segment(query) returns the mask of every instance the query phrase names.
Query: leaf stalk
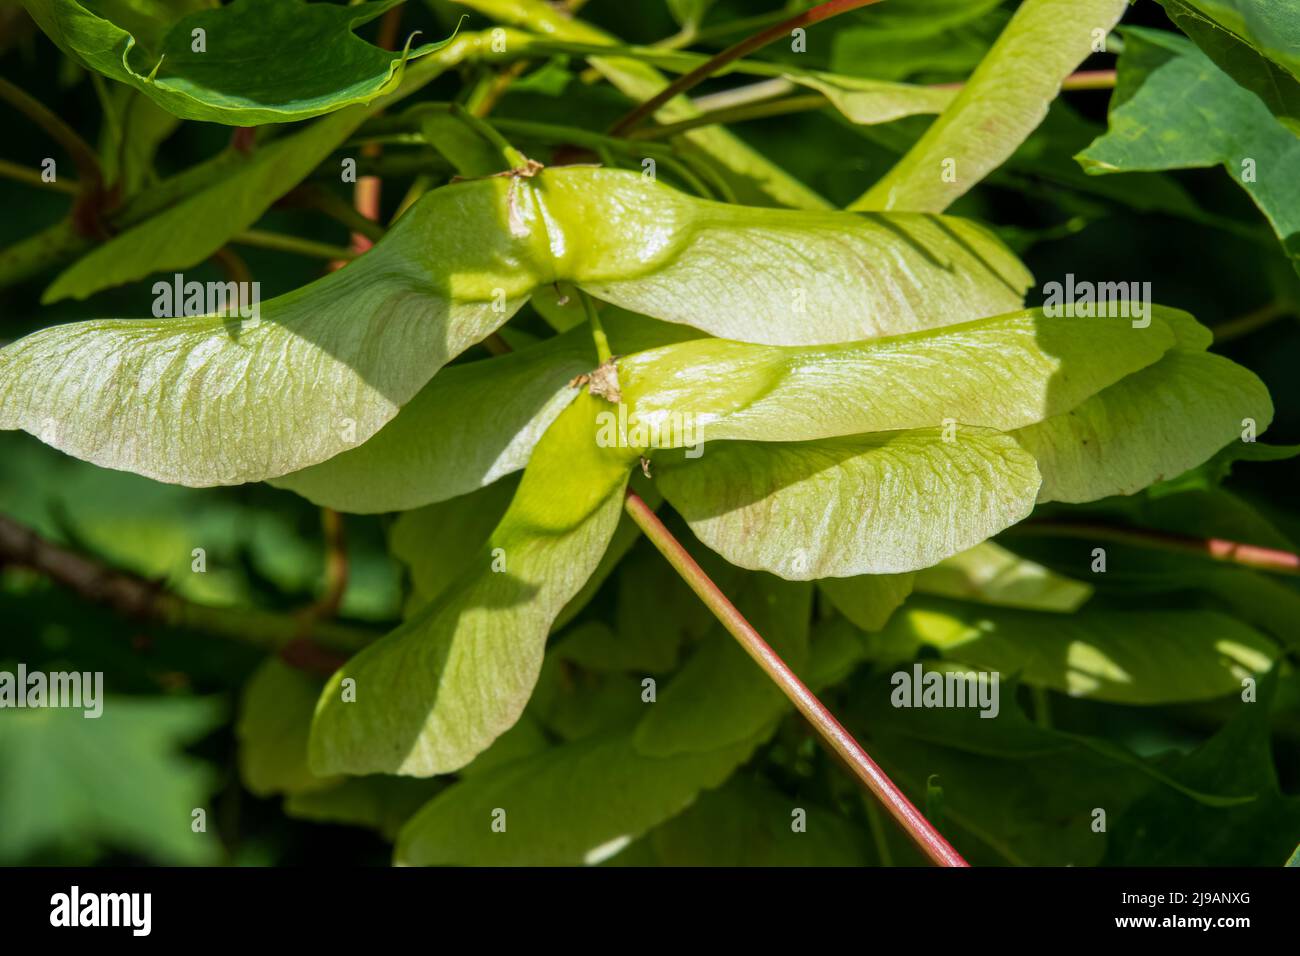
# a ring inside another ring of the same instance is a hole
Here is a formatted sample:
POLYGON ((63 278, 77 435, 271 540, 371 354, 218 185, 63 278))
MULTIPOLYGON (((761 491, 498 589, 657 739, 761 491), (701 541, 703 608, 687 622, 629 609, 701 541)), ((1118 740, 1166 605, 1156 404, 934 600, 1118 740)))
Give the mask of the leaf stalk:
POLYGON ((612 354, 607 336, 593 302, 588 294, 579 288, 578 293, 583 303, 590 327, 597 354, 599 364, 604 365, 612 361, 612 354))
POLYGON ((1008 529, 1005 534, 1067 537, 1098 541, 1106 541, 1198 556, 1217 561, 1288 576, 1300 576, 1300 554, 1219 538, 1202 538, 1150 529, 1113 526, 1081 521, 1029 520, 1008 529))
POLYGON ((835 754, 839 756, 932 862, 939 866, 964 867, 969 865, 912 803, 727 598, 640 496, 629 490, 625 499, 626 512, 696 594, 794 705, 835 754))

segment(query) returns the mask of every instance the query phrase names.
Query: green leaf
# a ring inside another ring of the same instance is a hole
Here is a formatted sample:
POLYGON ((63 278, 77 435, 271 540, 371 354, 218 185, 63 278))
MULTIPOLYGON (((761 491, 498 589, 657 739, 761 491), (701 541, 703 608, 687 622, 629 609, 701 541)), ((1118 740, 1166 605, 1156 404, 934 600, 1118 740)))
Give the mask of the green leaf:
MULTIPOLYGON (((406 510, 466 494, 524 467, 538 439, 578 392, 568 384, 576 376, 590 371, 598 364, 587 326, 504 356, 450 367, 437 374, 373 439, 317 465, 276 479, 273 484, 297 492, 315 503, 345 511, 363 513, 406 510)), ((610 308, 603 319, 613 347, 620 352, 636 351, 689 337, 694 333, 682 327, 630 315, 610 308)))
POLYGON ((642 676, 629 673, 587 671, 554 652, 549 652, 525 714, 534 716, 552 740, 570 742, 607 734, 611 727, 621 727, 641 716, 647 705, 642 700, 642 676))
POLYGON ((158 273, 191 267, 208 259, 238 233, 255 223, 278 199, 299 183, 370 116, 414 91, 466 55, 474 42, 464 38, 432 58, 418 81, 412 77, 403 88, 368 105, 350 108, 265 143, 259 143, 250 156, 230 148, 214 161, 195 167, 169 181, 186 184, 185 198, 102 243, 58 276, 43 296, 45 304, 69 297, 84 298, 98 291, 158 273))
POLYGON ((571 865, 597 863, 613 855, 640 834, 685 808, 700 790, 719 785, 749 755, 758 741, 748 741, 720 751, 658 759, 638 753, 627 730, 613 730, 552 749, 454 784, 422 808, 401 831, 395 850, 395 863, 406 865, 571 865), (504 811, 505 834, 493 832, 491 828, 497 811, 504 811))
MULTIPOLYGON (((0 433, 0 495, 6 514, 35 530, 40 536, 150 581, 167 592, 210 607, 246 606, 259 602, 265 583, 307 601, 320 584, 326 558, 322 540, 310 532, 304 536, 303 510, 286 507, 284 496, 211 494, 98 468, 63 455, 23 433, 0 433), (205 551, 206 572, 194 573, 196 545, 205 551)), ((399 577, 381 544, 359 534, 348 537, 349 582, 340 611, 348 618, 392 620, 399 603, 399 577)), ((137 655, 140 666, 154 667, 150 657, 137 655)), ((134 654, 124 643, 122 652, 134 654)))
POLYGON ((1285 4, 1272 3, 1267 0, 1178 0, 1213 19, 1223 28, 1231 31, 1248 42, 1262 54, 1282 66, 1293 76, 1300 77, 1300 26, 1285 4))
POLYGON ((578 661, 588 667, 611 667, 617 664, 625 669, 649 673, 671 670, 683 645, 689 646, 704 638, 715 625, 714 616, 655 548, 641 537, 628 551, 617 576, 614 629, 618 636, 614 647, 606 647, 599 657, 591 651, 578 661))
POLYGON ((1116 822, 1104 865, 1197 866, 1273 866, 1290 851, 1300 810, 1300 797, 1282 792, 1272 753, 1273 739, 1270 733, 1270 703, 1274 697, 1275 679, 1261 682, 1258 701, 1235 703, 1235 711, 1226 725, 1196 751, 1185 755, 1169 755, 1159 767, 1182 787, 1231 793, 1244 798, 1230 807, 1213 806, 1189 799, 1182 793, 1164 788, 1151 791, 1116 822))
POLYGON ((323 682, 287 664, 277 657, 270 657, 262 664, 245 686, 236 733, 240 742, 239 759, 241 779, 248 790, 258 796, 268 796, 275 793, 296 793, 327 788, 338 782, 313 775, 307 765, 307 744, 312 716, 323 682))
POLYGON ((336 673, 322 694, 311 736, 310 763, 317 774, 384 772, 423 776, 453 771, 465 765, 517 720, 537 680, 547 634, 556 615, 594 571, 618 523, 631 458, 596 448, 592 438, 598 399, 583 393, 557 418, 537 448, 511 505, 486 544, 466 560, 461 576, 400 628, 358 654, 336 673), (355 701, 346 700, 344 680, 355 689, 355 701))
POLYGON ((946 657, 1006 677, 1015 673, 1027 684, 1049 688, 1074 696, 1125 704, 1155 705, 1211 699, 1241 691, 1242 679, 1269 671, 1278 653, 1276 645, 1239 621, 1211 611, 1104 611, 1087 609, 1067 615, 968 605, 926 597, 909 603, 888 625, 890 636, 933 647, 946 657))
POLYGON ((1004 313, 1020 307, 1031 278, 1022 265, 988 232, 967 220, 907 214, 862 216, 841 212, 808 212, 749 208, 697 200, 625 171, 591 170, 547 176, 543 200, 554 221, 585 232, 566 241, 556 270, 593 295, 634 312, 694 326, 716 336, 764 344, 799 345, 852 341, 1004 313))
POLYGON ((989 176, 990 185, 1038 194, 1037 183, 1055 184, 1081 196, 1072 196, 1053 190, 1044 194, 1062 205, 1064 211, 1080 211, 1090 219, 1104 212, 1083 197, 1092 196, 1134 210, 1160 213, 1243 234, 1252 234, 1249 227, 1235 220, 1204 211, 1178 179, 1163 173, 1147 173, 1107 177, 1089 176, 1073 158, 1104 131, 1104 126, 1082 117, 1063 99, 1059 98, 1053 103, 1046 119, 1001 168, 989 176))
POLYGON ((469 178, 493 175, 502 171, 506 164, 501 150, 468 121, 464 114, 442 109, 432 109, 419 114, 419 130, 424 140, 446 158, 460 177, 469 178))
POLYGON ((551 651, 553 656, 588 670, 662 673, 673 669, 678 655, 678 634, 672 627, 663 627, 659 618, 652 621, 637 622, 637 626, 616 631, 602 621, 594 620, 573 627, 560 638, 551 651))
POLYGON ((1003 32, 958 95, 895 167, 852 204, 851 208, 941 212, 1009 158, 1044 118, 1064 79, 1090 54, 1098 31, 1104 36, 1117 22, 1127 4, 1126 0, 1024 0, 1003 32))
MULTIPOLYGON (((851 731, 870 731, 873 755, 892 779, 916 800, 923 799, 927 779, 939 773, 945 790, 945 834, 973 864, 1022 865, 1095 865, 1117 840, 1113 832, 1101 834, 1092 830, 1094 808, 1105 808, 1109 822, 1123 815, 1136 799, 1159 788, 1182 786, 1123 748, 1100 739, 1062 733, 1032 725, 1015 703, 1015 686, 1007 681, 1001 685, 1002 704, 996 717, 985 718, 977 708, 898 708, 891 705, 894 682, 882 673, 854 684, 851 693, 852 708, 842 717, 851 731)), ((1189 791, 1192 800, 1224 806, 1241 801, 1239 797, 1189 791)))
POLYGON ((669 642, 660 640, 661 632, 656 628, 643 628, 628 634, 618 634, 604 620, 588 619, 565 630, 553 643, 548 657, 571 663, 584 670, 599 671, 632 671, 642 669, 661 671, 671 669, 676 658, 676 647, 669 642))
MULTIPOLYGON (((718 627, 678 672, 638 724, 633 740, 639 753, 661 758, 723 749, 752 738, 788 710, 789 703, 767 674, 751 659, 732 636, 718 627)), ((766 575, 746 575, 743 590, 734 597, 738 608, 785 662, 800 671, 807 661, 812 589, 809 584, 783 581, 766 575)))
MULTIPOLYGON (((621 515, 609 544, 595 569, 584 585, 568 602, 556 617, 551 629, 557 630, 566 626, 587 606, 641 535, 640 529, 626 512, 621 515)), ((629 481, 630 490, 635 491, 652 508, 658 508, 663 499, 651 482, 636 470, 629 481)))
POLYGON ((101 133, 100 152, 104 182, 120 186, 124 197, 133 196, 149 185, 155 179, 154 160, 158 148, 179 126, 180 121, 131 87, 114 87, 105 103, 106 121, 101 133))
POLYGON ((362 826, 376 830, 387 840, 395 840, 403 825, 445 786, 444 782, 377 775, 346 779, 331 788, 290 794, 284 801, 285 812, 290 816, 318 822, 362 826))
POLYGON ((99 291, 159 273, 188 268, 206 260, 234 236, 256 222, 274 202, 299 183, 362 123, 371 111, 359 107, 327 118, 260 146, 248 157, 232 150, 213 169, 213 178, 176 204, 98 245, 59 275, 42 296, 45 305, 70 297, 81 300, 99 291))
POLYGON ((1210 569, 1188 570, 1181 584, 1182 588, 1198 586, 1215 595, 1240 619, 1260 628, 1294 651, 1300 649, 1300 593, 1293 587, 1272 575, 1240 568, 1219 567, 1210 569))
POLYGON ((892 0, 887 6, 851 11, 836 23, 846 31, 877 32, 893 38, 912 36, 926 36, 938 31, 968 24, 986 15, 999 5, 999 0, 892 0))
POLYGON ((214 782, 209 767, 180 752, 182 747, 209 733, 220 721, 220 709, 213 699, 107 697, 99 718, 86 719, 81 710, 42 709, 8 713, 0 721, 0 762, 5 767, 0 783, 0 859, 12 864, 30 860, 54 848, 85 853, 89 847, 133 852, 156 862, 185 865, 213 864, 220 852, 212 834, 191 831, 191 810, 206 807, 214 782))
POLYGON ((280 476, 333 456, 368 439, 450 359, 506 321, 543 274, 528 245, 502 225, 509 186, 503 178, 466 183, 430 194, 360 261, 300 289, 261 304, 259 317, 247 320, 211 316, 146 320, 98 320, 51 327, 0 350, 0 428, 23 428, 54 447, 101 466, 128 470, 161 480, 197 486, 240 483, 280 476), (463 223, 453 232, 443 227, 449 217, 463 223))
MULTIPOLYGON (((284 804, 285 812, 291 816, 322 822, 362 826, 376 830, 389 842, 395 841, 400 830, 415 813, 448 785, 444 779, 421 779, 383 775, 372 775, 363 777, 342 778, 328 788, 288 794, 284 804)), ((526 715, 460 772, 462 777, 485 772, 499 765, 527 757, 546 749, 549 745, 540 727, 526 715)), ((304 730, 310 723, 310 711, 304 721, 304 730)))
POLYGON ((364 258, 342 270, 265 304, 255 325, 215 316, 152 320, 98 320, 45 329, 0 350, 0 428, 23 428, 65 452, 101 465, 189 485, 228 484, 279 477, 332 457, 370 438, 446 361, 499 327, 537 287, 567 278, 620 306, 724 335, 794 344, 852 339, 1015 308, 1029 277, 1006 250, 972 224, 927 216, 877 217, 740 208, 696 200, 628 172, 572 167, 546 171, 532 180, 500 177, 458 183, 428 194, 364 258), (836 322, 813 327, 790 309, 795 296, 813 313, 836 314, 836 322), (859 257, 890 263, 875 274, 862 274, 859 257), (826 281, 829 269, 843 269, 840 281, 826 281))
POLYGON ((694 30, 698 27, 715 0, 666 0, 669 11, 680 26, 687 30, 694 30))
POLYGON ((718 790, 704 793, 690 808, 648 833, 644 838, 654 855, 656 866, 730 867, 751 866, 863 866, 866 856, 867 835, 833 810, 781 793, 764 784, 734 780, 718 790), (794 831, 792 812, 797 809, 804 811, 806 830, 794 831))
MULTIPOLYGON (((1290 579, 1212 560, 1209 556, 1152 549, 1136 543, 1106 542, 1107 568, 1104 577, 1093 578, 1101 589, 1120 592, 1149 604, 1165 594, 1180 607, 1191 601, 1230 610, 1234 617, 1264 631, 1291 648, 1300 647, 1300 595, 1290 579), (1205 602, 1203 595, 1212 595, 1214 599, 1205 602)), ((1095 515, 1099 523, 1163 532, 1204 540, 1238 541, 1261 547, 1294 551, 1295 543, 1248 503, 1223 488, 1157 494, 1155 485, 1139 496, 1106 499, 1087 509, 1071 508, 1087 518, 1095 515)), ((1058 540, 1054 545, 1051 538, 1019 535, 1005 539, 1017 549, 1071 573, 1089 574, 1093 558, 1087 538, 1058 540)))
POLYGON ((1229 477, 1235 464, 1241 461, 1254 462, 1287 460, 1300 455, 1300 445, 1272 445, 1256 441, 1240 441, 1227 445, 1204 463, 1183 473, 1175 478, 1167 479, 1149 488, 1149 494, 1156 497, 1190 491, 1210 491, 1216 488, 1229 477))
POLYGON ((1242 434, 1248 418, 1261 433, 1272 420, 1273 407, 1266 388, 1252 372, 1224 358, 1201 351, 1208 342, 1208 332, 1197 325, 1198 335, 1171 351, 1153 365, 1104 390, 1072 410, 1014 432, 1019 442, 1037 458, 1043 477, 1040 501, 1085 502, 1116 494, 1131 494, 1150 484, 1197 466, 1242 434))
MULTIPOLYGON (((672 327, 607 309, 606 325, 616 353, 630 354, 618 363, 630 426, 689 422, 689 428, 661 428, 655 446, 734 438, 795 440, 926 425, 946 418, 1007 430, 1070 408, 1125 375, 1155 361, 1174 340, 1158 307, 1150 328, 1133 331, 1127 321, 1099 319, 1086 324, 1045 318, 1040 311, 1019 313, 891 339, 822 347, 785 348, 703 339, 640 351, 673 337, 672 327)), ((401 510, 466 493, 524 465, 538 436, 575 393, 567 381, 594 366, 589 334, 584 327, 507 356, 450 368, 439 374, 372 440, 323 463, 273 481, 322 505, 354 512, 401 510)))
POLYGON ((1170 17, 1221 69, 1259 97, 1279 120, 1295 133, 1300 134, 1300 18, 1284 4, 1268 0, 1160 0, 1170 17))
POLYGON ((937 774, 932 774, 926 782, 924 814, 928 820, 938 828, 942 828, 944 822, 943 815, 944 792, 937 774))
POLYGON ((1041 565, 1016 555, 990 540, 917 573, 915 582, 916 590, 929 594, 992 605, 1069 614, 1077 610, 1093 595, 1093 586, 1056 573, 1041 565))
POLYGON ((866 631, 876 631, 882 628, 912 592, 916 575, 911 573, 890 575, 864 575, 840 578, 826 578, 818 582, 818 587, 836 609, 855 626, 866 631))
POLYGON ((885 432, 811 442, 770 444, 731 442, 713 444, 699 461, 675 461, 662 468, 658 481, 663 492, 704 543, 740 567, 765 570, 796 580, 907 572, 927 566, 978 543, 1029 514, 1041 479, 1033 458, 1009 436, 981 428, 960 427, 951 441, 945 441, 940 428, 885 432))
POLYGON ((831 68, 838 73, 898 80, 921 75, 958 79, 964 77, 978 64, 1009 19, 1009 14, 998 8, 1001 0, 890 0, 888 5, 875 5, 864 10, 854 23, 848 17, 836 24, 831 40, 831 68))
POLYGON ((508 730, 495 740, 490 746, 459 772, 462 777, 484 773, 513 761, 526 758, 548 749, 552 742, 541 725, 528 711, 508 730))
MULTIPOLYGON (((1262 546, 1286 550, 1296 549, 1296 538, 1291 534, 1283 532, 1272 519, 1249 501, 1224 488, 1192 489, 1172 494, 1162 493, 1161 486, 1154 486, 1144 496, 1132 500, 1136 506, 1133 512, 1137 523, 1167 531, 1205 538, 1217 537, 1245 541, 1262 546)), ((1185 559, 1192 556, 1170 554, 1166 556, 1173 559, 1185 559)), ((1103 510, 1114 502, 1102 502, 1098 507, 1103 510)))
POLYGON ((383 429, 367 442, 308 469, 284 476, 273 482, 324 506, 357 513, 397 511, 455 499, 523 468, 542 434, 579 392, 568 381, 596 366, 589 333, 583 328, 508 355, 450 367, 434 377, 383 429))
POLYGON ((1270 223, 1296 269, 1300 272, 1300 204, 1293 184, 1300 179, 1300 138, 1278 122, 1258 98, 1239 86, 1188 40, 1165 31, 1131 28, 1124 31, 1126 46, 1119 64, 1117 89, 1111 105, 1108 131, 1076 157, 1089 174, 1223 166, 1231 178, 1242 186, 1270 223))
POLYGON ((1068 411, 1094 394, 1158 360, 1176 341, 1172 323, 1191 321, 1182 314, 1155 306, 1149 327, 1134 329, 1128 319, 1068 320, 1046 316, 1038 309, 882 339, 816 347, 769 347, 711 339, 695 340, 625 357, 619 361, 619 380, 629 411, 619 428, 633 444, 644 437, 643 447, 677 447, 726 439, 797 441, 876 431, 924 427, 945 421, 1010 430, 1068 411))
MULTIPOLYGON (((406 565, 410 576, 411 592, 406 611, 407 617, 436 597, 459 576, 467 556, 475 554, 489 538, 507 509, 518 487, 518 481, 507 478, 465 496, 403 513, 393 525, 390 534, 390 546, 394 555, 406 565)), ((553 631, 563 628, 585 604, 625 555, 640 533, 631 519, 624 515, 596 569, 576 595, 565 605, 552 626, 553 631)), ((662 500, 651 486, 638 489, 644 499, 655 506, 662 500)), ((698 600, 687 590, 687 594, 698 607, 698 600)), ((655 553, 655 558, 662 566, 663 560, 655 553)))
MULTIPOLYGON (((698 653, 673 682, 685 677, 680 690, 667 689, 653 705, 634 698, 636 708, 653 707, 640 721, 658 728, 643 735, 674 756, 652 757, 638 743, 643 734, 631 720, 455 784, 429 804, 404 829, 394 855, 398 864, 565 865, 602 862, 620 851, 641 834, 685 809, 700 791, 719 786, 773 732, 781 715, 791 709, 781 696, 761 696, 758 683, 768 680, 755 663, 738 650, 716 690, 705 686, 708 669, 698 653), (491 831, 494 810, 505 810, 507 839, 491 831), (748 726, 752 735, 709 751, 707 742, 734 738, 748 726), (706 713, 723 721, 721 730, 704 721, 706 713), (693 668, 697 676, 684 677, 693 668)), ((798 655, 807 638, 808 588, 765 579, 741 596, 746 613, 759 617, 768 633, 798 655)), ((815 692, 822 677, 838 676, 861 643, 825 641, 830 654, 815 646, 805 677, 815 692)), ((703 647, 722 647, 735 642, 718 634, 719 644, 703 647)))
POLYGON ((857 629, 846 619, 837 617, 816 622, 812 639, 810 661, 803 676, 807 685, 815 690, 836 685, 847 679, 857 666, 867 659, 866 645, 857 629))
POLYGON ((956 90, 942 88, 910 85, 828 74, 815 75, 790 73, 785 77, 793 82, 822 93, 835 108, 854 123, 867 125, 890 122, 903 117, 921 114, 940 114, 956 95, 956 90))
MULTIPOLYGON (((759 205, 778 205, 802 209, 826 209, 831 207, 825 199, 778 167, 729 131, 719 127, 707 127, 683 133, 677 140, 712 161, 735 193, 737 202, 759 205)), ((543 0, 456 0, 461 4, 496 20, 519 25, 551 39, 603 46, 616 44, 616 40, 605 32, 555 8, 543 0)), ((591 65, 634 103, 648 100, 668 84, 655 68, 635 60, 616 57, 590 57, 591 65)), ((686 120, 701 115, 686 96, 669 101, 655 116, 664 123, 686 120)))
POLYGON ((461 575, 467 555, 475 555, 489 538, 506 511, 518 488, 517 480, 503 479, 467 495, 402 513, 391 527, 389 541, 392 554, 406 565, 410 578, 413 607, 418 607, 432 600, 461 575))
POLYGON ((289 0, 242 0, 183 16, 161 35, 156 23, 150 35, 136 36, 111 18, 121 11, 113 4, 90 4, 72 0, 27 0, 28 11, 51 39, 84 66, 131 85, 179 118, 246 126, 302 120, 351 105, 368 103, 395 88, 406 59, 426 55, 446 45, 450 39, 397 53, 382 50, 356 37, 352 31, 402 2, 393 0, 345 6, 289 0))

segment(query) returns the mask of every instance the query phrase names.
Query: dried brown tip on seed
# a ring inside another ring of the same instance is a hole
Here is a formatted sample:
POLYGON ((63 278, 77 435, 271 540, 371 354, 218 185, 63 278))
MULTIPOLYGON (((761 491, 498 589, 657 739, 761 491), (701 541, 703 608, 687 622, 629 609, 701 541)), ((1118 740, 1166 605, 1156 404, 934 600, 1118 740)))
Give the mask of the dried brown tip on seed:
POLYGON ((651 469, 651 463, 650 459, 644 456, 640 456, 639 461, 643 475, 647 478, 652 478, 651 469))
POLYGON ((590 394, 601 397, 612 403, 617 404, 621 402, 621 393, 616 364, 616 358, 611 358, 589 374, 588 389, 590 394))
POLYGON ((452 176, 449 180, 451 184, 476 181, 493 178, 531 178, 535 176, 546 168, 544 164, 528 157, 524 165, 481 176, 464 176, 457 174, 452 176))
POLYGON ((528 157, 524 165, 492 174, 486 178, 497 178, 501 177, 520 178, 532 178, 545 169, 545 165, 540 162, 528 157))

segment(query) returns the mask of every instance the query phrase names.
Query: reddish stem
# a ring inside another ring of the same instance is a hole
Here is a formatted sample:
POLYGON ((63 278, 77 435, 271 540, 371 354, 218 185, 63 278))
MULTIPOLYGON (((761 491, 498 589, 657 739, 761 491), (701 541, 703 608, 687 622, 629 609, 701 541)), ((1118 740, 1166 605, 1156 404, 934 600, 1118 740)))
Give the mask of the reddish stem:
POLYGON ((722 51, 691 72, 681 75, 653 97, 630 111, 609 130, 610 136, 624 136, 668 102, 706 79, 722 67, 789 34, 794 29, 812 24, 881 0, 830 0, 753 35, 722 51))
MULTIPOLYGON (((1117 78, 1117 70, 1076 71, 1064 79, 1061 89, 1069 91, 1086 90, 1112 89, 1116 86, 1117 78)), ((966 85, 966 80, 932 85, 933 89, 960 89, 966 85)))
POLYGON ((322 508, 322 527, 324 532, 326 553, 325 574, 325 589, 318 605, 321 614, 326 617, 336 616, 346 591, 349 579, 349 564, 343 518, 339 512, 329 508, 322 508))
POLYGON ((255 146, 257 127, 240 126, 233 129, 231 136, 231 147, 244 155, 251 155, 255 146))
MULTIPOLYGON (((382 181, 378 176, 362 176, 357 179, 354 189, 354 205, 358 213, 370 220, 379 222, 381 209, 382 181)), ((402 15, 402 6, 387 11, 380 23, 377 45, 384 49, 391 50, 395 48, 402 15)), ((353 232, 351 239, 351 247, 359 256, 374 246, 373 240, 359 232, 353 232)), ((362 148, 365 157, 378 157, 382 151, 380 144, 370 144, 362 148)), ((334 268, 341 268, 345 263, 339 262, 334 264, 334 268)))
POLYGON ((1007 529, 1008 534, 1071 537, 1094 541, 1102 540, 1200 556, 1214 560, 1284 575, 1300 576, 1300 554, 1220 538, 1202 538, 1149 529, 1112 526, 1075 521, 1031 520, 1007 529))
POLYGON ((941 866, 964 867, 969 865, 918 810, 849 733, 732 604, 645 502, 630 490, 625 498, 625 510, 642 531, 745 650, 778 686, 830 747, 877 798, 932 862, 941 866))

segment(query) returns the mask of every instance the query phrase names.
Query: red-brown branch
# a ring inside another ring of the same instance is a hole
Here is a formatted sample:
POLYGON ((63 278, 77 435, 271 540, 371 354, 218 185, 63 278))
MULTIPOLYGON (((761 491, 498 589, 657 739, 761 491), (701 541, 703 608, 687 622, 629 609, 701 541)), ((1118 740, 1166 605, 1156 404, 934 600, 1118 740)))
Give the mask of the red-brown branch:
POLYGON ((672 99, 697 85, 728 64, 789 34, 792 30, 819 22, 849 11, 875 3, 881 0, 829 0, 751 36, 722 51, 694 70, 680 76, 653 97, 634 108, 610 128, 609 136, 625 136, 672 99))

